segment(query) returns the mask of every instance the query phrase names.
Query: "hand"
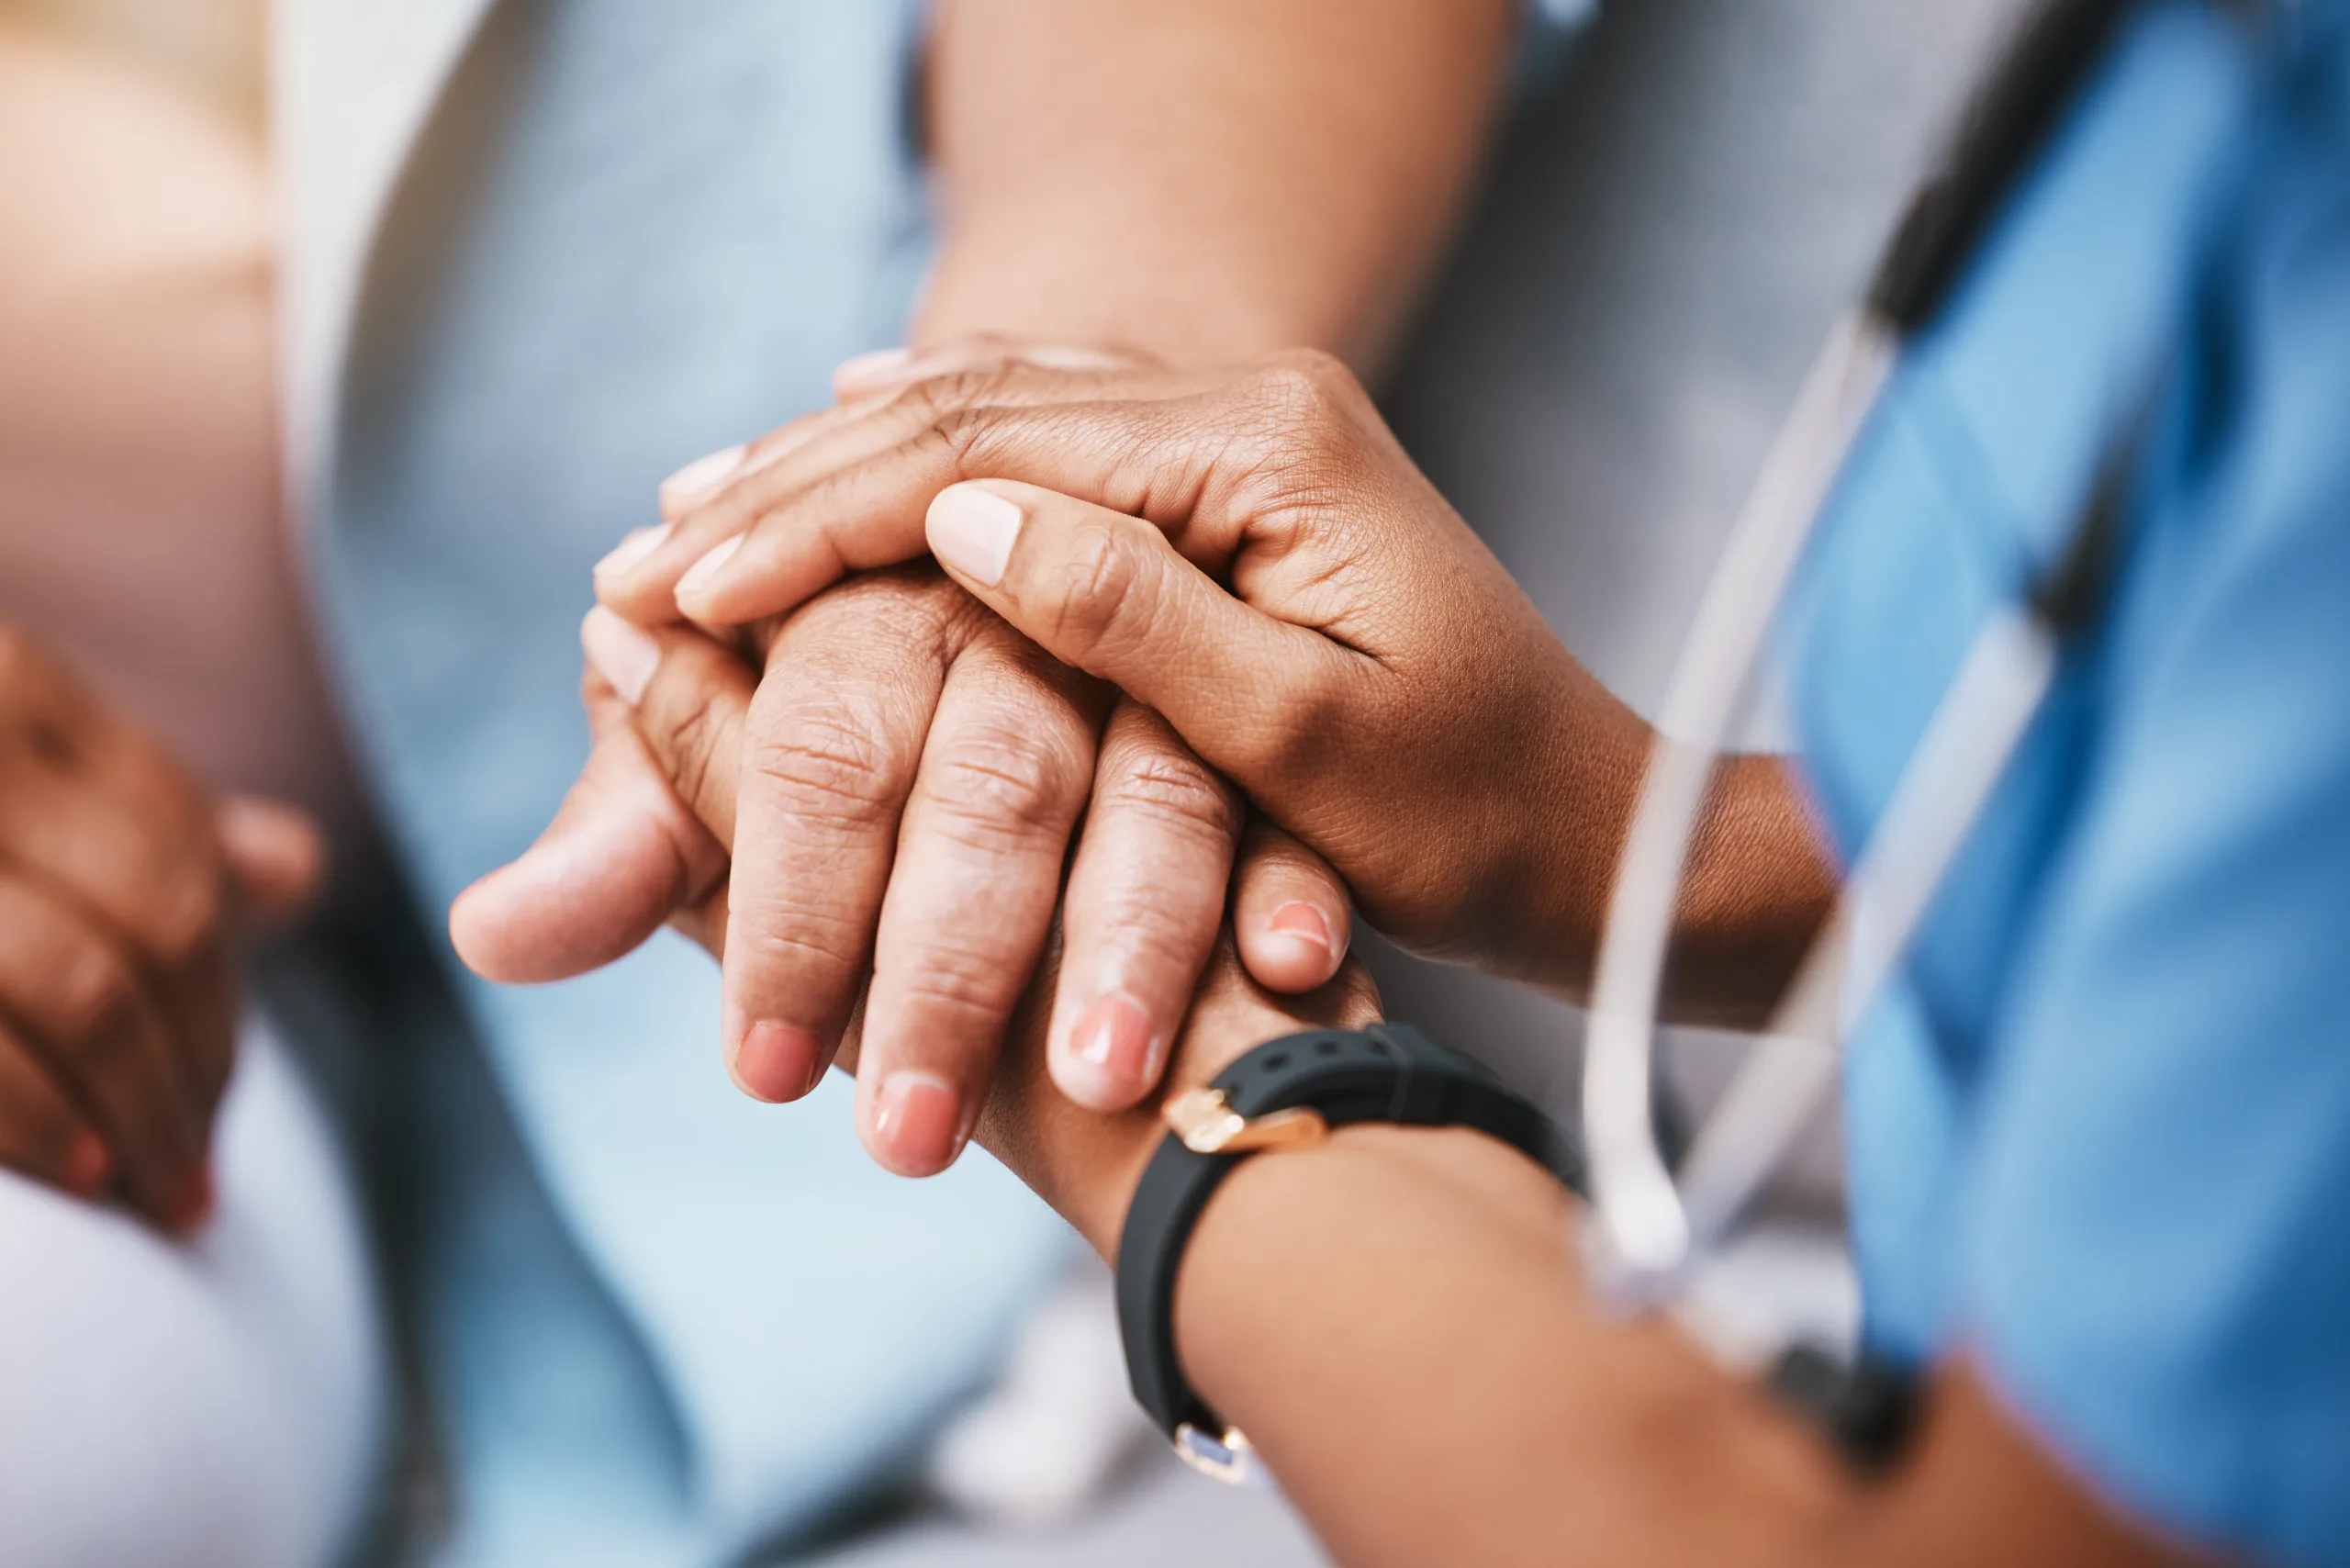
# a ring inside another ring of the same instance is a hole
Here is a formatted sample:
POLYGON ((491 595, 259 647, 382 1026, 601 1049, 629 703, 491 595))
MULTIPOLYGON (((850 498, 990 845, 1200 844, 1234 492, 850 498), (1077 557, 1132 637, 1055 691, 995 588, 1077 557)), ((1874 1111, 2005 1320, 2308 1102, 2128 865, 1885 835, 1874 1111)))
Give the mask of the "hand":
POLYGON ((236 1018, 233 938, 242 922, 284 917, 307 900, 323 869, 322 840, 308 818, 289 808, 241 798, 215 805, 155 745, 119 719, 17 633, 0 625, 0 1164, 88 1199, 117 1193, 150 1219, 174 1231, 199 1226, 212 1206, 209 1131, 230 1070, 236 1018))
POLYGON ((667 592, 702 624, 724 627, 788 610, 842 575, 918 555, 929 543, 962 586, 1053 655, 1116 685, 1164 716, 1193 748, 1343 873, 1375 924, 1413 946, 1569 983, 1579 972, 1645 752, 1646 728, 1576 665, 1507 575, 1408 461, 1348 372, 1324 356, 1296 354, 1233 379, 1136 369, 1060 371, 1007 357, 966 363, 836 413, 775 460, 684 506, 661 548, 602 586, 607 600, 635 608, 667 592))
POLYGON ((1314 990, 1337 969, 1349 914, 1329 871, 1267 826, 1245 827, 1235 795, 1142 708, 1114 706, 1095 743, 1107 693, 1044 656, 933 570, 866 578, 822 597, 772 634, 763 682, 733 654, 684 626, 639 629, 600 611, 582 630, 595 668, 586 692, 599 745, 571 801, 533 852, 469 891, 452 916, 467 961, 496 974, 509 961, 589 965, 639 940, 666 916, 725 958, 736 1078, 765 1099, 797 1099, 822 1071, 860 1002, 869 1070, 859 1074, 859 1127, 882 1163, 912 1174, 943 1168, 968 1135, 1002 1035, 1048 936, 1066 866, 1068 944, 1050 1025, 1053 1075, 1079 1101, 1107 1109, 1134 1104, 1157 1080, 1225 908, 1237 838, 1251 846, 1233 903, 1259 969, 1292 990, 1314 990), (774 1031, 744 1030, 737 1019, 822 1009, 822 1046, 763 1058, 774 1031), (581 900, 610 907, 617 883, 640 924, 627 932, 588 916, 589 938, 533 945, 581 900), (739 815, 743 842, 771 846, 728 866, 739 815), (737 999, 762 985, 773 999, 737 999))

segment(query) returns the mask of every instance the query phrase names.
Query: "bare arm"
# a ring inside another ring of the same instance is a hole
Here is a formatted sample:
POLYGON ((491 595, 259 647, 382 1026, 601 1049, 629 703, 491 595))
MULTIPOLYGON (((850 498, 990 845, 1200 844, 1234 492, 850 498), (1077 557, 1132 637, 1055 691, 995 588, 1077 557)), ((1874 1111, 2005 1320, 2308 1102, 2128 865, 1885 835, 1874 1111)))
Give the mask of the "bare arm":
POLYGON ((1364 1127, 1304 1155, 1252 1159, 1227 1181, 1194 1235, 1177 1300, 1177 1333, 1187 1372, 1214 1406, 1248 1433, 1321 1537, 1348 1565, 1650 1563, 2142 1565, 2189 1561, 2107 1509, 2020 1428, 1964 1361, 1937 1371, 1926 1429, 1903 1469, 1873 1485, 1845 1473, 1822 1444, 1752 1385, 1715 1369, 1669 1324, 1614 1322, 1590 1302, 1574 1259, 1574 1206, 1542 1170, 1479 1135, 1364 1127))
POLYGON ((1363 368, 1377 364, 1439 252, 1499 103, 1518 6, 1508 0, 947 0, 938 19, 927 104, 946 224, 945 246, 912 336, 922 345, 979 330, 1059 341, 1125 343, 1176 363, 1221 363, 1281 346, 1323 346, 1363 368))

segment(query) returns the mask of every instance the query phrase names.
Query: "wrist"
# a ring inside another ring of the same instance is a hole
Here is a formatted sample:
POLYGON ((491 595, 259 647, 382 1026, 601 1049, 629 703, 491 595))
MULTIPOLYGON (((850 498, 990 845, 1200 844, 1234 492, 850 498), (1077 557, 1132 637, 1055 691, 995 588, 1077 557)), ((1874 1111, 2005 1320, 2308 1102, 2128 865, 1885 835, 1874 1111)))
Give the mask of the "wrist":
MULTIPOLYGON (((1754 1028, 1763 1023, 1834 901, 1835 876, 1786 761, 1760 754, 1724 756, 1715 769, 1683 871, 1663 988, 1663 1012, 1678 1022, 1754 1028)), ((1654 730, 1608 698, 1616 712, 1559 726, 1561 742, 1545 772, 1544 810, 1528 814, 1531 838, 1518 846, 1535 913, 1526 924, 1542 944, 1519 974, 1587 1003, 1619 864, 1655 738, 1654 730)))

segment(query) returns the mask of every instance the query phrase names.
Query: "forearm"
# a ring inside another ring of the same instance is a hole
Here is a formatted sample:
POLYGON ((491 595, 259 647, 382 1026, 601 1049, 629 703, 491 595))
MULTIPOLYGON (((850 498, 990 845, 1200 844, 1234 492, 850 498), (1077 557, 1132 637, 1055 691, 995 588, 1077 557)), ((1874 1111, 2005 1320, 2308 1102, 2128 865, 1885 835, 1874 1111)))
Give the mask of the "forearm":
POLYGON ((979 331, 1140 348, 1175 363, 1220 363, 1285 346, 1328 347, 1364 367, 1382 356, 1443 247, 1500 102, 1517 6, 1508 0, 944 0, 937 20, 928 85, 930 137, 946 224, 942 252, 912 333, 917 344, 979 331))
MULTIPOLYGON (((1700 816, 1682 880, 1662 1001, 1662 1014, 1676 1022, 1752 1029, 1763 1025, 1833 904, 1836 871, 1809 812, 1794 764, 1785 758, 1753 753, 1722 759, 1700 816)), ((1544 782, 1530 793, 1543 808, 1519 812, 1507 825, 1507 871, 1491 902, 1505 913, 1486 936, 1505 972, 1588 1004, 1606 918, 1655 734, 1578 668, 1570 672, 1551 745, 1526 772, 1544 782)))
POLYGON ((1576 1269, 1570 1202, 1545 1172, 1478 1134, 1353 1129, 1307 1155, 1256 1158, 1233 1174, 1210 1207, 1190 1246, 1177 1299, 1178 1342, 1189 1374, 1213 1406, 1248 1434, 1322 1539, 1348 1565, 1803 1562, 1848 1496, 1828 1452, 1753 1389, 1712 1368, 1669 1326, 1610 1321, 1590 1303, 1576 1269))
POLYGON ((1477 1133, 1356 1126, 1311 1151, 1251 1159, 1227 1178, 1195 1229, 1176 1294, 1176 1334, 1185 1370, 1204 1398, 1248 1434, 1320 1537, 1348 1568, 1727 1564, 1927 1568, 1984 1562, 2073 1568, 2172 1568, 2200 1558, 2156 1539, 2102 1503, 2027 1431, 1974 1366, 1963 1360, 1935 1369, 1921 1428, 1898 1468, 1864 1484, 1757 1385, 1718 1369, 1666 1321, 1617 1319, 1595 1306, 1580 1279, 1573 1204, 1533 1164, 1477 1133))

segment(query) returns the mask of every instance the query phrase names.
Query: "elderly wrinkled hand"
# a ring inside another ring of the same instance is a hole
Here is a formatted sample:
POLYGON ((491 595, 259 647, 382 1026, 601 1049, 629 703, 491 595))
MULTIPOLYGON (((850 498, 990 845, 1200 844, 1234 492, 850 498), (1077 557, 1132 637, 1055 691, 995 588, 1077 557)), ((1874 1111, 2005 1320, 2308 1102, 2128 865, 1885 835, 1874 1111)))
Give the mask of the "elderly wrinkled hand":
MULTIPOLYGON (((1052 1076, 1075 1101, 1101 1111, 1135 1105, 1158 1081, 1227 909, 1250 972, 1277 990, 1308 991, 1329 980, 1344 955, 1351 914, 1342 887, 1318 860, 1247 812, 1237 792, 1147 710, 1043 653, 933 567, 904 567, 837 584, 789 615, 717 640, 677 620, 674 577, 645 589, 661 567, 658 538, 609 562, 598 580, 609 603, 583 626, 595 752, 555 822, 532 852, 468 891, 451 915, 460 954, 493 980, 550 980, 610 962, 670 920, 723 957, 724 1050, 738 1084, 764 1100, 794 1100, 814 1086, 855 1021, 862 1032, 859 1130, 884 1165, 914 1175, 950 1164, 969 1135, 1007 1027, 1060 911, 1065 944, 1047 1033, 1052 1076)), ((724 457, 737 477, 766 472, 806 433, 853 421, 877 397, 849 371, 842 406, 724 457)), ((702 471, 674 480, 663 496, 676 532, 727 487, 702 471)), ((1114 360, 1058 357, 1064 375, 1114 360)))
MULTIPOLYGON (((1375 924, 1411 946, 1570 987, 1579 982, 1648 741, 1647 728, 1576 664, 1505 572, 1407 459, 1351 375, 1328 357, 1300 353, 1224 375, 1168 372, 1148 366, 1048 367, 1015 353, 901 366, 898 382, 808 426, 686 509, 656 549, 604 586, 608 601, 636 610, 667 594, 702 626, 725 629, 788 613, 842 577, 932 554, 971 596, 1058 660, 1123 689, 1342 874, 1375 924)), ((737 850, 745 861, 780 851, 747 831, 737 850)))

